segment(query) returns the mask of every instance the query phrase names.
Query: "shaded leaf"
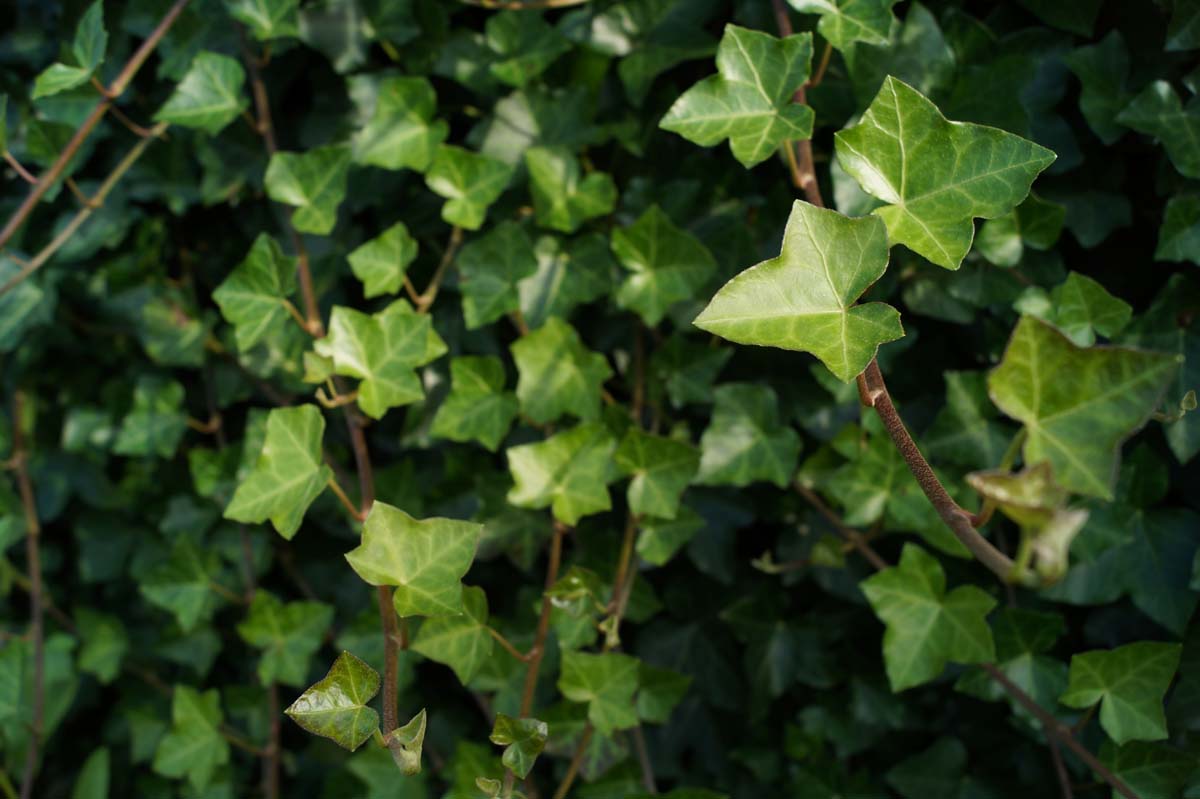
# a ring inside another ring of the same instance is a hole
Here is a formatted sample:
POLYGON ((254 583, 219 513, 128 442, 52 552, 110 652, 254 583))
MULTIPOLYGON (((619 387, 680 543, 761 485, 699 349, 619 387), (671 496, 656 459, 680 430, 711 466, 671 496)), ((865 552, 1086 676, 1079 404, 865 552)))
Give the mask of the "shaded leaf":
POLYGON ((459 288, 462 295, 463 315, 468 329, 476 329, 520 309, 519 282, 537 272, 538 264, 533 245, 525 231, 516 222, 504 221, 494 226, 483 236, 470 242, 462 248, 456 260, 460 275, 459 288))
POLYGON ((477 441, 490 451, 494 451, 507 433, 518 411, 518 401, 512 393, 504 390, 505 374, 503 362, 496 356, 465 356, 452 359, 450 366, 451 391, 438 410, 431 427, 431 434, 455 441, 477 441))
POLYGON ((640 516, 650 516, 662 519, 674 519, 678 513, 680 497, 698 471, 700 458, 696 449, 688 443, 649 434, 632 427, 621 441, 613 456, 613 461, 623 474, 632 477, 628 490, 628 501, 631 512, 640 516))
POLYGON ((514 342, 510 348, 518 371, 517 395, 523 412, 537 423, 550 423, 569 413, 587 422, 599 417, 603 384, 613 374, 604 355, 588 350, 573 327, 560 318, 552 317, 540 328, 514 342))
POLYGON ((545 722, 532 718, 514 718, 499 712, 496 717, 490 737, 491 742, 506 747, 502 756, 502 763, 520 779, 526 779, 538 756, 544 749, 548 735, 548 726, 545 722))
POLYGON ((616 205, 617 189, 612 177, 602 172, 593 172, 583 175, 578 159, 566 148, 531 147, 525 151, 524 160, 529 173, 531 191, 538 225, 566 233, 575 232, 586 220, 610 214, 616 205))
POLYGON ((1181 647, 1177 644, 1139 642, 1108 650, 1100 650, 1074 655, 1071 660, 1068 687, 1059 700, 1069 707, 1084 709, 1100 702, 1100 723, 1111 739, 1119 745, 1135 740, 1158 740, 1167 738, 1167 729, 1163 709, 1163 698, 1180 661, 1181 647))
POLYGON ((614 731, 635 726, 638 720, 633 698, 638 686, 639 661, 631 656, 616 653, 594 654, 567 651, 563 653, 558 688, 568 700, 588 704, 588 719, 602 736, 610 736, 614 731))
POLYGON ((488 629, 488 607, 486 594, 481 588, 471 586, 462 588, 462 613, 458 615, 432 618, 423 623, 411 645, 413 650, 439 663, 449 666, 454 672, 460 683, 466 686, 485 664, 492 654, 495 642, 488 629))
POLYGON ((795 473, 801 440, 795 430, 783 423, 779 416, 777 399, 773 390, 765 385, 736 383, 719 386, 713 392, 715 406, 710 423, 701 438, 701 459, 697 483, 709 485, 727 484, 742 487, 758 480, 767 480, 780 487, 786 487, 795 473))
POLYGON ((278 682, 287 685, 302 686, 308 677, 310 659, 320 648, 333 619, 333 608, 320 602, 306 601, 284 603, 272 594, 260 589, 255 594, 245 620, 236 626, 239 636, 247 643, 263 651, 258 664, 257 673, 262 684, 267 685, 278 682))
POLYGON ((1200 99, 1193 97, 1185 107, 1175 91, 1167 81, 1160 80, 1153 82, 1132 99, 1127 107, 1118 114, 1117 121, 1135 130, 1155 137, 1160 141, 1176 170, 1185 177, 1200 178, 1200 149, 1194 145, 1200 135, 1200 99))
POLYGON ((224 718, 220 706, 220 699, 216 690, 201 692, 180 684, 174 688, 172 704, 172 729, 160 742, 154 756, 153 771, 168 777, 181 778, 186 776, 194 789, 201 790, 209 784, 217 768, 230 761, 229 746, 221 735, 219 728, 224 718))
POLYGON ((658 205, 651 205, 633 225, 612 231, 611 248, 621 264, 629 273, 616 291, 616 300, 619 306, 637 311, 649 326, 657 325, 672 305, 692 298, 716 271, 716 262, 707 248, 694 236, 676 227, 658 205))

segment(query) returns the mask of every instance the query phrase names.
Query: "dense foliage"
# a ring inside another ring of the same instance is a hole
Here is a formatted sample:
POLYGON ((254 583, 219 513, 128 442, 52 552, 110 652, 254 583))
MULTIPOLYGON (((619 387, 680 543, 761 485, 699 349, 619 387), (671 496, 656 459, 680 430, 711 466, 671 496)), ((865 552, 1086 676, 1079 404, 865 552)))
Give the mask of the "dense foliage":
POLYGON ((527 0, 8 0, 0 40, 0 149, 4 154, 0 257, 0 797, 625 798, 988 799, 1014 796, 1200 798, 1200 423, 1194 391, 1200 384, 1200 3, 1195 0, 527 0))

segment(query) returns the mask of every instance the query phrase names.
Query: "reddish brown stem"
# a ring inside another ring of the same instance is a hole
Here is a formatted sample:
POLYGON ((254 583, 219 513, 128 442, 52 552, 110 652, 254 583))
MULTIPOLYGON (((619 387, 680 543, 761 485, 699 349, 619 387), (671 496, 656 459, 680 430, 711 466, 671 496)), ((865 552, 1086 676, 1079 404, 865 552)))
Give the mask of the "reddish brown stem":
POLYGON ((378 603, 384 642, 383 705, 383 733, 386 738, 398 725, 398 692, 397 688, 398 644, 397 618, 392 599, 392 588, 388 586, 377 586, 378 603))
MULTIPOLYGON (((819 207, 825 207, 816 175, 810 138, 794 142, 794 151, 788 146, 787 153, 791 175, 794 185, 803 191, 808 202, 819 207)), ((787 7, 783 0, 772 0, 777 25, 781 38, 793 35, 793 28, 787 7)), ((793 96, 794 102, 802 105, 806 103, 806 88, 808 83, 797 88, 793 96)))
POLYGON ((870 545, 863 534, 847 525, 843 521, 824 501, 815 491, 797 482, 795 486, 796 491, 826 519, 844 539, 863 555, 866 560, 877 570, 887 569, 889 565, 870 545))
POLYGON ((38 181, 36 177, 25 168, 11 153, 6 150, 3 154, 4 159, 15 172, 26 182, 30 184, 36 185, 38 181))
POLYGON ((594 729, 590 722, 586 726, 564 777, 554 794, 552 799, 565 799, 578 773, 594 732, 594 729))
MULTIPOLYGON (((548 635, 552 605, 550 598, 544 592, 534 643, 530 651, 532 655, 527 666, 520 707, 519 718, 526 718, 532 710, 540 667, 545 653, 545 646, 548 635)), ((565 525, 555 522, 549 553, 549 558, 544 585, 547 592, 557 580, 561 561, 563 538, 568 529, 565 525)))
POLYGON ((33 489, 27 466, 29 452, 24 430, 24 393, 18 390, 14 395, 12 409, 13 463, 26 526, 26 551, 30 585, 29 590, 33 663, 30 734, 21 787, 20 799, 32 799, 40 746, 43 730, 44 698, 44 631, 43 592, 40 553, 40 539, 41 531, 33 489))

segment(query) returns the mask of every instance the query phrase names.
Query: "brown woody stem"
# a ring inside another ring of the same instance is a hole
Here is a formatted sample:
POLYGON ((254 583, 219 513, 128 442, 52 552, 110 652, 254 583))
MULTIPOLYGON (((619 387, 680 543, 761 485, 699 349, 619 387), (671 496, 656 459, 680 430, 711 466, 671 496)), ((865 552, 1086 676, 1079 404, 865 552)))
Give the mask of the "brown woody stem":
POLYGON ((30 738, 25 761, 20 794, 21 799, 31 799, 36 778, 40 744, 43 731, 44 697, 44 618, 40 546, 41 529, 32 485, 27 468, 29 449, 25 439, 24 420, 25 395, 19 389, 14 395, 12 409, 13 462, 26 528, 26 552, 29 575, 29 592, 31 627, 30 631, 33 647, 33 665, 31 707, 30 738))

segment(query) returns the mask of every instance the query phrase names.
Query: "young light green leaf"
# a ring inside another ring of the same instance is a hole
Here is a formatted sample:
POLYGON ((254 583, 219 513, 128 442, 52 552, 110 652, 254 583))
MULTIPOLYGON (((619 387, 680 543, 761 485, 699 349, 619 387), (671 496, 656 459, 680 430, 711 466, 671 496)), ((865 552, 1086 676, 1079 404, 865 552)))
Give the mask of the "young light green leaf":
POLYGON ((264 182, 267 193, 273 200, 297 207, 291 219, 298 232, 325 235, 331 232, 336 222, 338 208, 345 196, 351 153, 346 145, 329 145, 312 149, 303 153, 279 152, 272 155, 266 171, 264 182))
POLYGON ((376 237, 360 245, 347 256, 352 272, 363 284, 364 296, 368 298, 397 293, 401 288, 407 266, 415 259, 418 251, 417 241, 412 237, 403 222, 398 222, 376 237))
POLYGON ((294 292, 296 283, 296 259, 284 255, 279 245, 269 234, 260 233, 245 258, 213 292, 212 296, 225 319, 235 327, 235 338, 239 351, 245 352, 263 339, 277 332, 286 322, 289 313, 285 304, 288 297, 294 292))
POLYGON ((1154 256, 1157 261, 1188 261, 1200 266, 1200 195, 1176 195, 1169 199, 1166 206, 1154 256))
POLYGON ((503 362, 497 356, 464 356, 453 359, 450 364, 451 391, 438 410, 431 427, 431 435, 462 442, 476 440, 490 451, 494 451, 507 433, 518 412, 518 402, 514 394, 504 391, 505 373, 503 362))
POLYGON ((556 519, 568 525, 575 525, 581 517, 611 509, 611 502, 606 486, 613 478, 611 458, 616 442, 601 423, 583 423, 569 430, 555 434, 544 441, 509 448, 506 453, 509 467, 515 484, 508 494, 508 501, 519 507, 541 508, 550 507, 556 519))
POLYGON ((1032 317, 1022 317, 1015 328, 1001 364, 989 374, 988 385, 992 400, 1004 413, 1025 424, 1027 434, 1023 449, 1024 463, 1050 462, 1057 480, 1070 491, 1111 499, 1119 461, 1120 444, 1144 424, 1157 407, 1158 402, 1179 366, 1174 355, 1114 347, 1079 348, 1054 328, 1032 317))
POLYGON ((124 418, 113 446, 113 451, 118 454, 132 456, 156 456, 168 458, 174 454, 186 429, 187 415, 182 407, 185 391, 181 383, 156 376, 145 376, 138 379, 134 389, 132 408, 124 418))
POLYGON ((521 87, 543 72, 559 57, 571 49, 569 41, 553 27, 547 24, 540 12, 527 10, 514 10, 495 13, 489 16, 486 25, 486 44, 498 58, 487 66, 492 76, 510 86, 521 87))
POLYGON ((537 221, 541 226, 566 233, 574 233, 586 220, 610 214, 616 205, 617 189, 612 177, 602 172, 591 172, 584 177, 578 160, 568 148, 531 147, 525 151, 524 160, 529 173, 531 190, 537 221))
POLYGON ((201 552, 189 538, 180 538, 173 547, 167 560, 156 564, 145 574, 139 585, 140 592, 149 602, 173 614, 181 630, 186 633, 194 629, 199 622, 211 618, 221 600, 213 587, 220 568, 219 555, 212 550, 201 552))
POLYGON ((442 144, 437 150, 432 163, 425 175, 426 184, 433 192, 446 199, 442 212, 442 219, 448 223, 470 230, 477 230, 483 225, 489 206, 499 198, 512 177, 513 168, 504 162, 457 147, 442 144))
POLYGON ((696 482, 705 485, 724 485, 745 486, 758 480, 767 480, 782 488, 788 485, 795 472, 800 448, 800 439, 795 430, 780 420, 776 394, 769 386, 758 384, 734 383, 720 386, 713 391, 715 405, 710 423, 701 438, 702 457, 696 482))
POLYGON ((395 763, 403 776, 413 776, 420 773, 422 753, 427 721, 426 711, 422 709, 410 721, 394 730, 387 738, 386 742, 395 763))
POLYGON ((411 169, 424 173, 433 161, 436 152, 449 133, 448 124, 442 120, 433 120, 437 103, 436 94, 429 81, 421 77, 389 77, 380 82, 371 119, 353 139, 354 162, 392 170, 411 169))
POLYGON ((202 790, 209 784, 216 769, 230 760, 230 750, 219 729, 223 719, 218 692, 214 689, 201 693, 190 687, 179 685, 174 688, 172 707, 172 729, 160 742, 154 755, 153 768, 158 774, 173 778, 187 777, 193 789, 202 790))
POLYGON ((629 509, 635 514, 673 520, 678 513, 680 497, 697 473, 700 459, 697 450, 688 443, 646 433, 637 428, 631 428, 625 435, 613 456, 613 461, 623 474, 632 478, 628 490, 629 509))
POLYGON ((537 758, 545 747, 549 731, 547 723, 534 718, 514 718, 498 712, 489 738, 493 743, 506 747, 502 756, 502 764, 520 779, 526 779, 537 758))
POLYGON ((888 262, 887 233, 883 223, 873 217, 855 219, 796 200, 789 217, 780 256, 747 269, 723 286, 692 324, 737 343, 771 346, 813 353, 841 380, 849 383, 869 364, 881 344, 904 336, 897 310, 883 303, 853 304, 884 273, 888 262))
POLYGON ((1068 688, 1059 699, 1066 706, 1085 709, 1101 701, 1100 724, 1112 740, 1120 746, 1131 740, 1159 740, 1167 738, 1167 728, 1163 710, 1163 698, 1179 664, 1181 653, 1181 645, 1152 642, 1139 642, 1108 650, 1098 650, 1075 655, 1071 659, 1068 688))
POLYGON ((1029 287, 1013 306, 1017 311, 1040 319, 1053 325, 1078 347, 1089 347, 1095 343, 1096 332, 1112 339, 1129 323, 1132 313, 1131 306, 1108 292, 1102 285, 1090 278, 1072 271, 1065 281, 1048 293, 1038 287, 1029 287))
POLYGON ((309 688, 283 712, 306 731, 332 740, 343 748, 354 751, 378 730, 379 715, 366 704, 379 691, 380 675, 364 662, 350 653, 343 651, 336 660, 325 677, 309 688))
POLYGON ((558 688, 568 700, 588 704, 588 719, 602 736, 610 736, 614 731, 635 726, 638 720, 633 698, 638 686, 639 660, 627 655, 612 653, 597 654, 569 651, 563 653, 558 688))
POLYGON ((456 260, 460 275, 459 288, 462 294, 463 315, 468 329, 477 329, 519 309, 520 305, 518 283, 536 272, 538 265, 532 242, 521 226, 514 222, 507 220, 496 225, 482 237, 472 241, 462 248, 456 260))
POLYGON ((94 0, 78 23, 72 45, 72 53, 78 65, 91 73, 103 62, 107 45, 108 35, 104 25, 103 12, 103 0, 94 0))
POLYGON ((240 483, 224 512, 225 518, 248 523, 261 523, 269 519, 280 535, 289 540, 295 535, 309 506, 323 490, 332 476, 332 471, 322 460, 322 439, 326 422, 316 405, 306 404, 294 407, 272 409, 267 418, 265 440, 252 472, 240 483))
POLYGON ((809 78, 812 53, 812 34, 804 33, 779 39, 765 33, 727 24, 718 48, 716 63, 719 74, 702 80, 678 98, 659 123, 660 128, 676 133, 703 147, 712 147, 728 137, 733 155, 744 167, 750 168, 768 158, 786 141, 806 139, 811 135, 814 116, 812 108, 792 103, 792 93, 809 78))
POLYGON ((381 419, 388 409, 418 401, 424 397, 422 385, 414 370, 444 354, 446 347, 434 330, 430 316, 414 313, 405 300, 397 300, 384 310, 371 316, 348 307, 335 306, 331 314, 328 335, 314 344, 316 354, 333 359, 335 373, 361 379, 357 403, 365 414, 376 419, 381 419))
POLYGON ((1161 142, 1171 162, 1179 173, 1189 178, 1200 178, 1200 148, 1195 147, 1200 134, 1200 99, 1193 97, 1185 107, 1177 93, 1167 81, 1159 80, 1150 84, 1131 101, 1127 107, 1118 114, 1117 121, 1139 132, 1153 136, 1161 142))
POLYGON ((958 663, 979 663, 995 661, 994 640, 985 618, 997 602, 976 586, 960 586, 947 594, 944 572, 939 562, 918 546, 905 544, 899 565, 880 572, 859 584, 877 615, 886 625, 883 643, 885 665, 891 689, 896 692, 930 681, 940 675, 947 661, 958 663))
POLYGON ((294 686, 303 686, 308 676, 310 660, 322 644, 333 619, 333 607, 313 601, 282 602, 272 594, 260 589, 255 594, 245 620, 236 626, 239 636, 247 643, 263 651, 257 667, 257 673, 262 684, 269 685, 276 682, 294 686))
POLYGON ((517 396, 523 412, 535 422, 542 424, 553 422, 568 412, 586 422, 599 417, 603 384, 613 374, 605 357, 588 349, 572 326, 558 317, 551 317, 541 328, 515 341, 510 347, 518 372, 517 396))
POLYGON ((898 0, 789 0, 789 4, 798 11, 804 13, 815 13, 821 15, 816 31, 840 52, 858 43, 881 46, 889 44, 889 33, 895 18, 891 10, 898 0))
POLYGON ((693 235, 676 227, 658 205, 651 205, 632 226, 613 230, 611 241, 612 250, 621 264, 629 273, 616 292, 618 306, 636 311, 651 326, 657 325, 672 305, 692 298, 716 271, 716 262, 709 250, 693 235))
POLYGON ((372 585, 395 585, 394 602, 396 612, 402 617, 455 615, 463 612, 463 587, 461 581, 473 561, 483 525, 445 518, 415 519, 403 511, 380 501, 375 501, 364 524, 361 544, 346 554, 346 560, 364 581, 372 585))
POLYGON ((228 56, 202 50, 194 58, 189 69, 166 102, 155 115, 155 120, 197 129, 211 135, 216 135, 238 116, 249 103, 242 90, 245 79, 244 69, 238 61, 228 56))
POLYGON ((974 234, 973 218, 993 218, 1009 212, 1025 198, 1035 177, 1055 160, 1055 153, 1018 136, 988 126, 948 121, 931 101, 900 80, 889 76, 859 123, 835 134, 838 162, 869 194, 889 203, 873 212, 885 221, 890 242, 902 244, 940 266, 957 270, 970 248, 974 234), (928 169, 929 164, 939 164, 942 168, 928 169))
POLYGON ((260 41, 286 37, 297 37, 299 33, 297 10, 301 0, 225 0, 226 7, 230 15, 249 28, 254 37, 260 41))
POLYGON ((411 645, 412 649, 430 659, 450 667, 462 685, 466 686, 486 663, 492 654, 495 642, 488 629, 488 607, 486 594, 481 587, 465 586, 462 592, 462 611, 460 615, 431 618, 423 623, 411 645))

